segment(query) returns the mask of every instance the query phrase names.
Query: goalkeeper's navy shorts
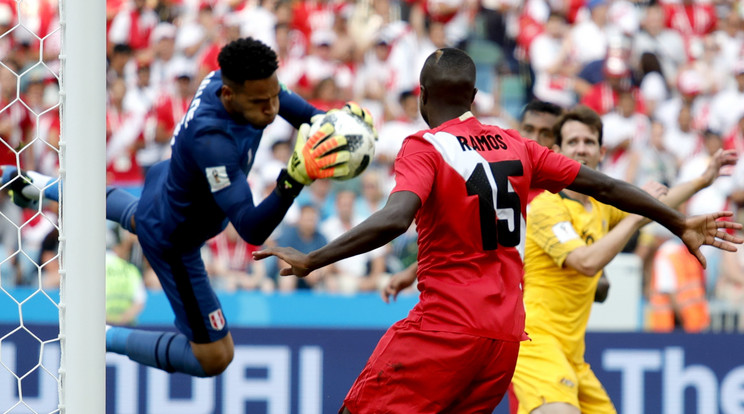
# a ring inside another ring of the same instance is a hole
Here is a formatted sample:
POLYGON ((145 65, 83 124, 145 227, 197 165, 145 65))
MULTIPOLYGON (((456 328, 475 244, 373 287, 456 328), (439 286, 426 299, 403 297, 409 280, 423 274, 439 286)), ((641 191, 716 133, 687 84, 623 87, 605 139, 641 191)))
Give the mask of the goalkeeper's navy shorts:
POLYGON ((175 314, 175 327, 191 341, 198 343, 207 343, 214 342, 226 336, 228 332, 228 326, 222 311, 220 303, 211 285, 199 249, 187 253, 172 251, 163 251, 147 245, 146 238, 140 238, 143 252, 156 274, 175 314))

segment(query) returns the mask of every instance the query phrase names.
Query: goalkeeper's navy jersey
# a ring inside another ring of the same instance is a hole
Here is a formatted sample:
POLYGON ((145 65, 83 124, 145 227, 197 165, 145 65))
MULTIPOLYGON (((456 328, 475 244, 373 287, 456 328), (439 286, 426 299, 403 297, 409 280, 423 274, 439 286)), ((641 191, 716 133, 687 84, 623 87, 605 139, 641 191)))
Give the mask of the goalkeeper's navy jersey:
MULTIPOLYGON (((274 192, 256 207, 253 202, 253 196, 247 182, 247 175, 253 165, 263 129, 236 122, 226 111, 219 98, 222 83, 220 71, 213 71, 202 81, 185 115, 175 130, 171 145, 172 151, 171 159, 153 166, 147 175, 142 195, 135 214, 138 235, 151 247, 187 249, 197 248, 224 229, 229 220, 247 242, 260 245, 283 217, 292 200, 282 199, 274 192)), ((310 121, 311 116, 322 112, 282 86, 279 96, 280 106, 279 115, 298 128, 301 124, 310 121)))

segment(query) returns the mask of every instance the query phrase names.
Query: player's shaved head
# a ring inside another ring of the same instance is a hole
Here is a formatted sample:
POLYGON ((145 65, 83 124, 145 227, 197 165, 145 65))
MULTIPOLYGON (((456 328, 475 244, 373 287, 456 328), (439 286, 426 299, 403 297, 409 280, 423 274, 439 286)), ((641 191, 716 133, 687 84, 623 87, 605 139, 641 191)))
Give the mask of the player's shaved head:
POLYGON ((477 90, 475 89, 476 71, 474 62, 465 52, 454 48, 443 48, 435 51, 428 57, 421 71, 420 78, 421 91, 420 100, 420 109, 423 119, 433 128, 448 120, 459 116, 469 111, 477 90))
POLYGON ((470 106, 473 97, 467 92, 474 90, 476 77, 476 69, 473 60, 463 51, 453 48, 443 48, 435 51, 426 60, 420 75, 421 86, 425 88, 433 99, 443 104, 470 106))

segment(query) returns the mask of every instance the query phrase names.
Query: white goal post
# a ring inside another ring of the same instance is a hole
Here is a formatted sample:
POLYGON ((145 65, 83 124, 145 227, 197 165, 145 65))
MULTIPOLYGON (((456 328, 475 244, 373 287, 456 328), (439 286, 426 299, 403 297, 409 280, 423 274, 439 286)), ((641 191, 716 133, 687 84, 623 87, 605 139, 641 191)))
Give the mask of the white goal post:
POLYGON ((60 296, 60 343, 61 347, 60 384, 60 412, 73 414, 99 414, 105 412, 105 167, 106 123, 105 119, 106 97, 106 1, 60 0, 60 24, 62 31, 60 86, 61 107, 60 174, 62 185, 60 211, 60 270, 62 278, 60 296))

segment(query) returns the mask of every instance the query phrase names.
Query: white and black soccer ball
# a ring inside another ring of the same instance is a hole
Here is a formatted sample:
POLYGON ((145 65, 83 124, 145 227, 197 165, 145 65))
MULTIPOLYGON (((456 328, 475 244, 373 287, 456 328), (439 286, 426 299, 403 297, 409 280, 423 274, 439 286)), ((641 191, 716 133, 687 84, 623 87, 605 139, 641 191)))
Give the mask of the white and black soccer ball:
POLYGON ((312 136, 325 123, 329 122, 335 127, 335 135, 342 135, 346 137, 347 145, 340 149, 347 149, 350 153, 350 158, 348 162, 349 168, 349 174, 341 177, 333 177, 337 180, 347 180, 356 177, 362 173, 372 161, 374 157, 376 140, 375 131, 360 117, 342 110, 337 110, 329 113, 314 122, 311 126, 308 136, 312 136))

